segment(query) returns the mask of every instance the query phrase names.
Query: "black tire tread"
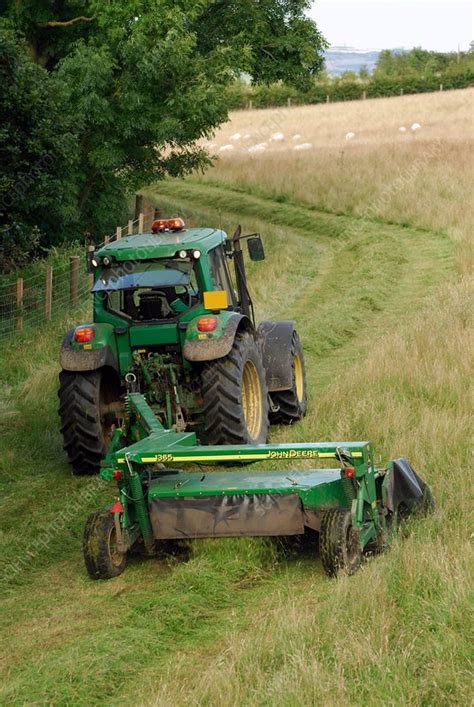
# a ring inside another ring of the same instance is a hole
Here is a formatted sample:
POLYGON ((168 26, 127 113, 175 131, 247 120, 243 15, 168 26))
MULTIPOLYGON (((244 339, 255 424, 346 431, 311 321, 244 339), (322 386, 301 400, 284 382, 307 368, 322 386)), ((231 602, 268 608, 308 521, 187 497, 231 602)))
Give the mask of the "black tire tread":
POLYGON ((114 514, 109 510, 98 510, 89 515, 85 527, 83 535, 83 554, 87 572, 92 579, 108 579, 120 575, 123 571, 125 567, 127 559, 126 553, 123 555, 123 559, 120 565, 115 565, 110 558, 108 543, 107 541, 110 530, 114 523, 114 514))
POLYGON ((59 402, 59 413, 61 420, 60 430, 63 436, 64 448, 66 452, 74 474, 79 475, 89 475, 97 473, 100 467, 100 462, 106 453, 106 449, 100 417, 99 395, 101 376, 100 371, 82 372, 73 372, 61 371, 60 375, 59 402))
POLYGON ((270 412, 270 420, 272 424, 291 424, 302 419, 306 413, 307 405, 306 382, 306 375, 303 351, 301 343, 297 332, 293 331, 291 358, 293 384, 291 389, 280 391, 276 391, 271 394, 272 400, 275 406, 279 408, 276 412, 270 412), (305 392, 303 401, 299 401, 296 391, 295 374, 295 357, 297 353, 300 355, 303 371, 304 390, 305 392))
POLYGON ((267 442, 268 420, 268 397, 261 355, 253 336, 247 332, 239 332, 236 337, 230 353, 226 357, 207 363, 202 372, 202 396, 204 400, 203 413, 203 430, 207 444, 247 444, 255 442, 248 437, 241 401, 241 379, 246 360, 250 355, 258 370, 262 389, 262 398, 263 418, 261 432, 258 442, 263 443, 267 442))
POLYGON ((350 514, 348 510, 336 508, 332 508, 325 512, 322 519, 319 540, 319 548, 321 561, 326 574, 331 577, 335 577, 342 572, 349 574, 353 574, 359 567, 360 561, 353 567, 349 567, 345 561, 344 556, 344 551, 346 539, 347 522, 350 514))

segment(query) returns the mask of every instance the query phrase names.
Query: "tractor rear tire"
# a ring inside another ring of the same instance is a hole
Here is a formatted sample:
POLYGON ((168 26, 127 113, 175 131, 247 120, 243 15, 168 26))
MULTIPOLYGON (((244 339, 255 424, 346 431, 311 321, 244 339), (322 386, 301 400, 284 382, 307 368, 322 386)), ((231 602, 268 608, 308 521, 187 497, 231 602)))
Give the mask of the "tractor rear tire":
POLYGON ((92 579, 108 579, 120 575, 125 568, 127 561, 127 554, 118 551, 116 545, 116 535, 114 515, 110 510, 105 509, 93 512, 87 520, 83 536, 83 551, 86 568, 89 575, 92 579))
POLYGON ((325 512, 322 519, 319 540, 320 558, 327 576, 334 577, 340 574, 353 575, 360 566, 362 558, 362 552, 357 531, 353 526, 350 512, 344 509, 332 508, 325 512))
POLYGON ((226 444, 249 445, 266 443, 268 431, 268 395, 261 353, 253 336, 247 332, 237 333, 232 349, 226 357, 207 363, 202 373, 202 388, 204 423, 204 434, 207 444, 222 445, 226 444))
POLYGON ((291 424, 301 419, 305 416, 307 408, 307 399, 306 376, 303 351, 299 336, 294 330, 291 347, 291 364, 292 386, 289 390, 278 391, 271 393, 272 402, 279 409, 275 412, 270 412, 270 422, 273 424, 291 424))
POLYGON ((92 475, 99 471, 101 461, 106 454, 111 440, 115 415, 105 411, 107 405, 120 402, 120 383, 114 372, 109 374, 105 369, 88 372, 74 372, 60 371, 60 388, 58 393, 60 402, 59 412, 61 420, 61 430, 69 462, 75 475, 92 475))

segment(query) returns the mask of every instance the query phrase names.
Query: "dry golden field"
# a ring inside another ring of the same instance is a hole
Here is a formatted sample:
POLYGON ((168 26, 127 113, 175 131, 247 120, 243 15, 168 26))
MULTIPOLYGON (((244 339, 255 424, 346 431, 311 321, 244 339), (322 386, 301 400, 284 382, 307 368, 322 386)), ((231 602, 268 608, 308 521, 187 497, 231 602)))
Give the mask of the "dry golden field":
POLYGON ((252 188, 256 186, 274 195, 287 196, 289 200, 303 201, 324 209, 405 223, 426 228, 446 229, 453 238, 464 238, 472 231, 474 132, 474 88, 448 92, 320 105, 235 112, 209 145, 211 151, 219 156, 218 165, 208 172, 212 179, 252 188), (263 143, 265 150, 250 154, 247 148, 263 143), (284 134, 284 140, 272 141, 272 134, 284 134), (299 150, 294 147, 310 143, 311 148, 299 150), (223 145, 232 145, 233 149, 219 151, 223 145), (419 123, 421 129, 411 130, 413 123, 419 123), (353 139, 346 139, 346 134, 355 133, 353 139), (240 132, 239 141, 230 138, 240 132))

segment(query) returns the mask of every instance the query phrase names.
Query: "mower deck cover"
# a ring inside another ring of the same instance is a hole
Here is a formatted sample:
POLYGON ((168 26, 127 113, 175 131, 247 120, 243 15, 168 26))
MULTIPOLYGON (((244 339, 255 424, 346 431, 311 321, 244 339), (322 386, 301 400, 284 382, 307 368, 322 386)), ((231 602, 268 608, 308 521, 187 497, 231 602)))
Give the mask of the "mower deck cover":
POLYGON ((329 507, 347 504, 347 497, 341 484, 340 469, 311 470, 282 472, 223 472, 193 473, 174 471, 152 481, 148 494, 148 508, 155 538, 162 539, 239 536, 288 535, 303 533, 305 525, 314 527, 315 521, 310 512, 323 503, 329 507))

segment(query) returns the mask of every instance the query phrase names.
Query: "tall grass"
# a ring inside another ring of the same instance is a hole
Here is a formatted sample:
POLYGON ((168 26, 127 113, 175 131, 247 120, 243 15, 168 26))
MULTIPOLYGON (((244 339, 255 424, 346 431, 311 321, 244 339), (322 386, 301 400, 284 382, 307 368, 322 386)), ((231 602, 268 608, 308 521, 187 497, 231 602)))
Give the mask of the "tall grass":
POLYGON ((309 203, 338 212, 351 213, 430 228, 443 228, 455 237, 472 232, 474 125, 472 119, 474 88, 445 93, 399 97, 323 105, 235 112, 214 139, 215 151, 222 145, 231 142, 235 151, 219 154, 218 165, 207 174, 209 178, 248 189, 262 189, 271 195, 309 203), (247 149, 249 145, 268 141, 277 130, 286 136, 283 142, 270 142, 265 153, 249 155, 247 149), (293 148, 299 141, 313 144, 313 150, 297 152, 293 148), (232 143, 230 137, 235 131, 250 138, 232 143), (421 123, 421 130, 414 132, 410 129, 414 122, 421 123), (348 142, 345 137, 350 130, 357 136, 348 142), (291 139, 296 133, 302 136, 296 143, 291 139), (407 128, 406 134, 398 131, 402 126, 407 128))

